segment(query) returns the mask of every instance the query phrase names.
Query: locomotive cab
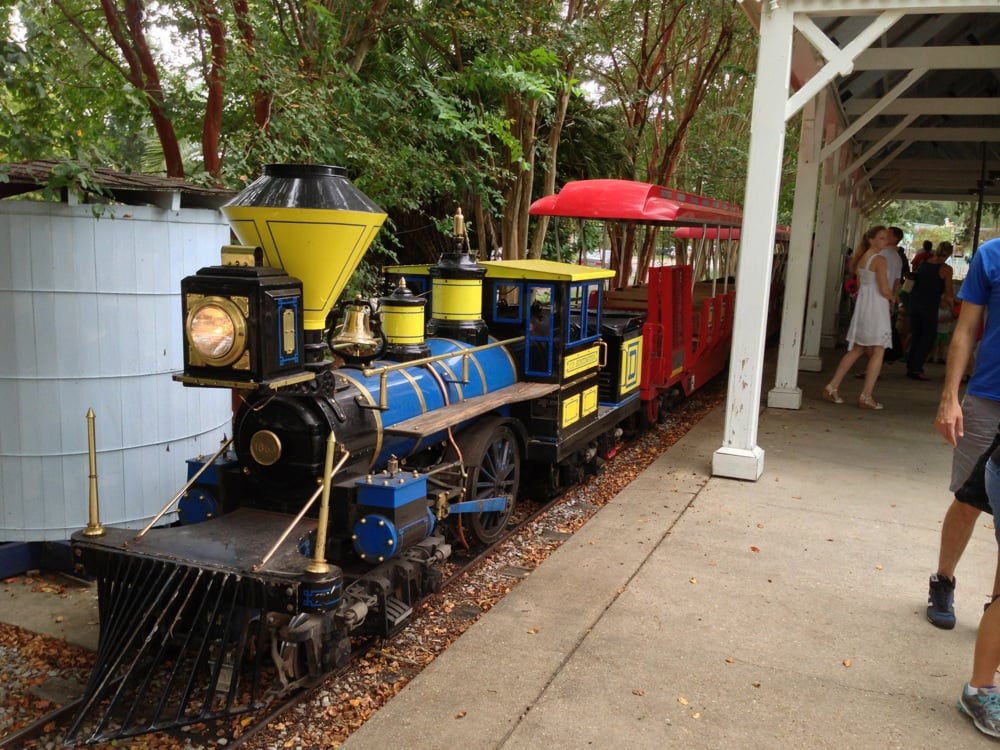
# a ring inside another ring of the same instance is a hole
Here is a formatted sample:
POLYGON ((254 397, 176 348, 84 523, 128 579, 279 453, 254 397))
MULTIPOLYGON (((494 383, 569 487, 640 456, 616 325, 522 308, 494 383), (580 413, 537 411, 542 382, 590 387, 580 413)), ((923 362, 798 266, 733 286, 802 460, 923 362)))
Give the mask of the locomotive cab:
MULTIPOLYGON (((521 380, 548 385, 552 389, 536 398, 511 405, 511 412, 526 428, 525 460, 551 469, 531 474, 547 476, 547 492, 578 479, 579 473, 615 441, 616 425, 639 408, 638 391, 642 356, 641 319, 635 317, 615 327, 616 336, 605 339, 603 300, 606 282, 614 276, 614 271, 546 260, 482 261, 485 271, 482 313, 490 332, 499 339, 521 339, 510 346, 521 380), (608 373, 613 372, 615 384, 607 384, 608 373)), ((411 290, 428 289, 428 267, 415 265, 386 268, 388 278, 402 277, 411 290)))
POLYGON ((528 460, 550 465, 590 463, 614 426, 638 406, 638 375, 641 358, 641 338, 632 337, 637 345, 622 367, 622 345, 603 338, 603 298, 606 282, 615 275, 610 270, 544 260, 486 261, 487 272, 484 288, 484 313, 491 328, 518 327, 526 338, 519 360, 525 379, 555 384, 559 387, 549 395, 518 406, 518 412, 530 436, 525 454, 528 460), (610 362, 616 363, 619 379, 614 404, 602 397, 601 382, 610 362))

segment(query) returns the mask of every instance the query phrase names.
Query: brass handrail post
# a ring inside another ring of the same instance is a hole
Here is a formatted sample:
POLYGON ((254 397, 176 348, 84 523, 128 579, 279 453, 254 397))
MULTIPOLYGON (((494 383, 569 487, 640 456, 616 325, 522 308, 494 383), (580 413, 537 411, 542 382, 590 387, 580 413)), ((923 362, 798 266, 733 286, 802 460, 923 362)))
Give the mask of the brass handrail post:
POLYGON ((126 543, 126 546, 139 542, 154 526, 208 469, 228 448, 233 442, 235 438, 231 437, 223 441, 218 451, 207 461, 203 463, 199 470, 189 478, 183 487, 176 493, 132 540, 126 543))
POLYGON ((106 534, 105 529, 101 524, 99 518, 99 506, 96 461, 95 412, 89 407, 86 417, 87 421, 88 440, 89 476, 89 519, 86 527, 82 532, 84 536, 100 536, 106 534))
MULTIPOLYGON (((254 564, 251 569, 257 571, 263 568, 275 553, 295 527, 302 519, 324 490, 324 486, 321 486, 316 489, 296 516, 277 540, 264 556, 259 563, 254 564)), ((343 453, 337 464, 329 473, 326 478, 327 484, 333 475, 337 474, 350 457, 350 451, 343 449, 343 453)))
POLYGON ((333 461, 335 446, 335 437, 332 430, 327 439, 324 469, 324 480, 318 518, 317 532, 313 559, 306 567, 307 572, 321 575, 329 573, 331 569, 325 558, 325 549, 327 537, 327 527, 329 516, 329 510, 333 461))

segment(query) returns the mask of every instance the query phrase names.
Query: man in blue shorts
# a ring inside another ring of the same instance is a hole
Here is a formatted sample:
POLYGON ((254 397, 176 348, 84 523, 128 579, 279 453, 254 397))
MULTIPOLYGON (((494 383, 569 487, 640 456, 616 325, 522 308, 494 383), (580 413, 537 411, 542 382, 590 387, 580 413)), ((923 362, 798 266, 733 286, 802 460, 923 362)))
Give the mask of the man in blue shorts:
MULTIPOLYGON (((955 568, 969 540, 980 512, 992 512, 984 489, 960 491, 978 459, 990 445, 1000 422, 1000 237, 984 243, 975 254, 958 296, 962 301, 960 316, 955 325, 947 360, 945 379, 936 420, 937 432, 954 447, 950 490, 956 495, 944 518, 937 572, 930 577, 927 617, 937 628, 952 629, 955 624, 954 606, 955 568), (979 331, 985 318, 985 326, 973 374, 963 399, 959 399, 959 387, 975 348, 979 331)), ((1000 594, 1000 556, 993 590, 994 599, 1000 594)))

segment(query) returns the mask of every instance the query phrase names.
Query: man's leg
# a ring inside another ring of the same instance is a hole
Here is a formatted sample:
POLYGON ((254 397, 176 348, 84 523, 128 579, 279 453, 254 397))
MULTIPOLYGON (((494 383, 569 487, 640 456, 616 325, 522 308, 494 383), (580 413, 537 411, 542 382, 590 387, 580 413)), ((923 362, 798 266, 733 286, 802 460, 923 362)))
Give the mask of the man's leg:
MULTIPOLYGON (((977 519, 980 513, 979 509, 957 500, 953 500, 947 511, 942 524, 941 541, 939 552, 938 574, 954 580, 957 565, 971 537, 977 519)), ((1000 559, 998 559, 998 578, 1000 578, 1000 559)))
MULTIPOLYGON (((938 571, 930 577, 927 611, 928 620, 937 627, 944 629, 952 629, 955 624, 954 603, 955 571, 958 563, 971 537, 980 510, 966 503, 954 499, 946 512, 942 526, 938 571)), ((1000 558, 998 558, 995 586, 1000 582, 1000 558)))
MULTIPOLYGON (((977 729, 991 737, 1000 737, 1000 698, 996 686, 996 673, 1000 664, 1000 606, 990 605, 981 619, 975 646, 972 677, 961 692, 958 702, 959 709, 971 717, 977 729)), ((985 472, 985 483, 990 502, 996 538, 1000 545, 1000 466, 990 459, 985 472)))
MULTIPOLYGON (((955 622, 954 606, 955 570, 974 529, 979 512, 993 514, 985 488, 985 454, 990 451, 1000 418, 1000 401, 993 401, 966 394, 962 402, 964 433, 958 440, 953 452, 952 469, 949 489, 956 496, 947 511, 942 526, 938 571, 930 577, 927 617, 935 626, 946 629, 954 628, 955 622)), ((1000 594, 1000 560, 995 577, 994 591, 1000 594)))

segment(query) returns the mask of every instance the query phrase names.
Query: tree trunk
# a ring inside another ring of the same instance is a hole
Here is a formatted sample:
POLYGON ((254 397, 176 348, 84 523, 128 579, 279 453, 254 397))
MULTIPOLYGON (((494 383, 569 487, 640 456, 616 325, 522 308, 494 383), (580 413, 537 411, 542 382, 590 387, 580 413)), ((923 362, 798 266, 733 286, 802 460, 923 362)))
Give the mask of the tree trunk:
POLYGON ((372 49, 378 36, 378 32, 381 21, 389 4, 388 0, 374 0, 371 9, 367 15, 365 23, 358 29, 349 29, 345 34, 341 44, 346 49, 353 49, 353 54, 349 64, 352 71, 358 73, 368 52, 372 49))
MULTIPOLYGON (((237 26, 240 32, 242 42, 246 50, 247 57, 252 60, 256 55, 256 50, 255 46, 256 36, 253 26, 249 21, 249 9, 247 0, 234 0, 233 5, 237 26)), ((257 127, 266 132, 269 130, 272 101, 272 97, 258 86, 254 93, 254 121, 257 127)))
POLYGON ((226 60, 226 30, 214 0, 198 0, 198 9, 201 13, 208 30, 211 46, 211 62, 206 74, 207 98, 202 133, 202 153, 205 171, 217 181, 221 176, 221 155, 219 149, 219 141, 225 92, 224 75, 226 60))
POLYGON ((531 192, 534 170, 535 133, 539 103, 537 100, 524 101, 511 97, 507 97, 506 105, 508 117, 512 124, 512 135, 519 140, 525 166, 511 154, 508 159, 507 168, 514 173, 514 177, 504 191, 504 204, 502 226, 503 257, 507 259, 517 259, 525 256, 527 249, 527 232, 531 192))
POLYGON ((162 148, 168 177, 184 178, 185 173, 177 137, 171 119, 166 115, 164 93, 160 77, 146 40, 143 25, 143 2, 139 0, 126 0, 124 11, 130 40, 122 31, 118 12, 111 0, 101 0, 114 39, 128 62, 132 84, 144 93, 162 148))
MULTIPOLYGON (((556 169, 558 149, 569 101, 570 90, 564 88, 558 92, 557 97, 553 125, 548 138, 548 153, 545 165, 544 183, 542 196, 552 195, 555 191, 556 169)), ((537 259, 541 257, 545 234, 547 230, 549 216, 539 216, 537 222, 534 235, 532 239, 528 257, 537 259)))

